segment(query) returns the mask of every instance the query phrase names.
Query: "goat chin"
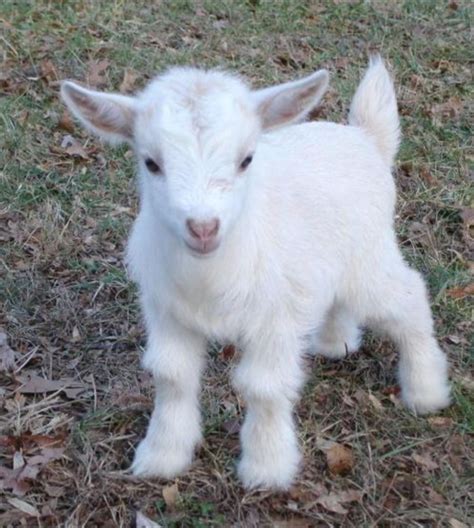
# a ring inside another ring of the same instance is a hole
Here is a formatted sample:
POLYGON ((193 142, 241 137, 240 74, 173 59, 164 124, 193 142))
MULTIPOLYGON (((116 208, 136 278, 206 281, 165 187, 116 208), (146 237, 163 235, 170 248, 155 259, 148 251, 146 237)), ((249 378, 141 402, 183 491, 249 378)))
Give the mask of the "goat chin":
POLYGON ((288 488, 297 473, 301 458, 293 417, 293 405, 304 381, 302 358, 307 351, 337 359, 358 349, 363 325, 382 330, 397 344, 400 353, 399 376, 404 404, 416 414, 434 412, 450 404, 447 359, 436 342, 426 288, 420 275, 406 264, 398 248, 393 223, 396 194, 391 169, 399 143, 399 122, 393 83, 380 57, 374 57, 354 97, 347 126, 327 122, 298 124, 320 100, 328 84, 328 74, 323 70, 298 81, 252 92, 239 78, 220 72, 176 68, 155 80, 137 98, 94 92, 69 82, 61 90, 67 104, 84 125, 107 140, 132 142, 138 158, 141 205, 128 245, 127 260, 131 275, 138 284, 149 338, 142 363, 156 378, 157 399, 145 439, 138 447, 133 464, 135 475, 173 477, 188 468, 201 438, 199 391, 208 338, 237 342, 243 353, 232 379, 247 401, 247 415, 241 431, 242 455, 237 472, 246 487, 288 488))

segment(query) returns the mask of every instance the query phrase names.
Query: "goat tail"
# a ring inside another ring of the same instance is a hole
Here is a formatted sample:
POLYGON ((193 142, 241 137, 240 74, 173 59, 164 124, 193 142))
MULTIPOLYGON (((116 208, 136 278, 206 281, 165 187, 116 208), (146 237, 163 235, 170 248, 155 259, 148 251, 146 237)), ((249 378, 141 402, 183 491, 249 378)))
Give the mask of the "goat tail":
POLYGON ((371 57, 368 69, 357 89, 351 105, 349 116, 349 124, 360 127, 366 131, 374 140, 383 159, 391 166, 397 153, 400 139, 399 119, 394 84, 379 54, 371 57))

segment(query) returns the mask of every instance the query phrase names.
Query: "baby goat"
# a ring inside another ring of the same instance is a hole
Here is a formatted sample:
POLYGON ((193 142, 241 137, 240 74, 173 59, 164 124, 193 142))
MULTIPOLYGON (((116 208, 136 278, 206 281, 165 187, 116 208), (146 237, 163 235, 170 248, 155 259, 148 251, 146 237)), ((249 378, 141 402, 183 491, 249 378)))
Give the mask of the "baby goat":
POLYGON ((414 413, 429 413, 447 406, 450 400, 446 357, 436 342, 425 286, 419 274, 408 267, 398 248, 393 224, 395 192, 391 169, 399 142, 399 122, 393 85, 380 57, 373 58, 352 102, 348 126, 325 122, 298 124, 319 101, 328 86, 328 73, 322 70, 301 80, 253 92, 240 78, 218 71, 176 68, 157 78, 137 97, 95 92, 68 81, 62 84, 62 96, 74 115, 89 129, 112 143, 124 141, 133 146, 138 161, 141 207, 128 244, 128 266, 139 287, 149 337, 142 364, 153 373, 156 384, 156 402, 145 439, 138 446, 132 468, 137 476, 170 478, 186 470, 201 439, 199 399, 200 378, 206 361, 206 338, 235 342, 243 352, 233 378, 247 405, 247 414, 241 430, 242 456, 237 470, 245 487, 287 488, 295 477, 301 458, 293 417, 293 407, 304 380, 302 355, 309 350, 331 358, 341 358, 359 347, 362 324, 383 330, 396 342, 400 355, 399 376, 403 401, 414 413))

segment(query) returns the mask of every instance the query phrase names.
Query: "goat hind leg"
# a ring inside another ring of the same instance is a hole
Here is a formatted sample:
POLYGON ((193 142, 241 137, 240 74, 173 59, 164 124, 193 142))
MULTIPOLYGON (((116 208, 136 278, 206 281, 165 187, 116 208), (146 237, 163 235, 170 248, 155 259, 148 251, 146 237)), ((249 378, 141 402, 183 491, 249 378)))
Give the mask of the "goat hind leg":
POLYGON ((450 389, 448 381, 448 365, 446 356, 439 346, 434 335, 433 321, 424 282, 418 273, 407 266, 400 258, 390 264, 390 269, 377 275, 377 282, 371 285, 372 315, 371 319, 375 325, 385 331, 397 343, 400 355, 399 364, 399 377, 402 399, 406 406, 419 415, 437 411, 449 405, 450 401, 450 389))

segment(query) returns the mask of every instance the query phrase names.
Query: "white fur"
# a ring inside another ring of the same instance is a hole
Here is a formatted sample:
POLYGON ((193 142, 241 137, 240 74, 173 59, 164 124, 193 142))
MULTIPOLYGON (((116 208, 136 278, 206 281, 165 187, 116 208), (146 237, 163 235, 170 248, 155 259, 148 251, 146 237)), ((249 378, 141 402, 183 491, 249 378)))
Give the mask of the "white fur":
POLYGON ((349 123, 354 126, 358 126, 366 130, 376 142, 379 152, 388 165, 392 165, 398 149, 400 138, 400 132, 396 98, 392 82, 380 56, 375 54, 370 61, 370 66, 355 94, 351 106, 349 116, 349 123))
POLYGON ((142 362, 155 376, 157 388, 156 404, 146 437, 138 447, 132 469, 137 475, 171 477, 183 471, 191 463, 193 452, 200 440, 199 379, 204 365, 206 337, 236 342, 243 350, 242 359, 235 371, 234 382, 247 401, 247 416, 241 431, 242 455, 238 470, 245 487, 289 487, 299 467, 300 453, 291 410, 304 380, 301 359, 310 342, 318 344, 318 352, 337 358, 359 347, 361 324, 383 329, 399 346, 402 398, 416 414, 437 411, 450 403, 446 358, 436 342, 426 291, 421 277, 406 265, 398 248, 393 225, 395 186, 389 169, 398 146, 398 122, 393 85, 380 59, 370 65, 351 107, 351 122, 361 126, 345 126, 324 122, 286 126, 270 133, 261 130, 263 124, 269 130, 295 121, 315 104, 327 84, 327 73, 317 74, 312 82, 292 83, 267 91, 251 92, 241 80, 223 73, 184 69, 174 70, 156 80, 134 100, 134 146, 139 160, 141 208, 128 245, 128 261, 132 275, 139 285, 148 332, 148 345, 142 362), (190 252, 186 246, 186 218, 204 219, 220 218, 219 248, 204 259, 190 252), (151 156, 164 170, 161 176, 148 173, 142 160, 151 156), (251 152, 255 152, 253 161, 243 174, 237 166, 251 152))

